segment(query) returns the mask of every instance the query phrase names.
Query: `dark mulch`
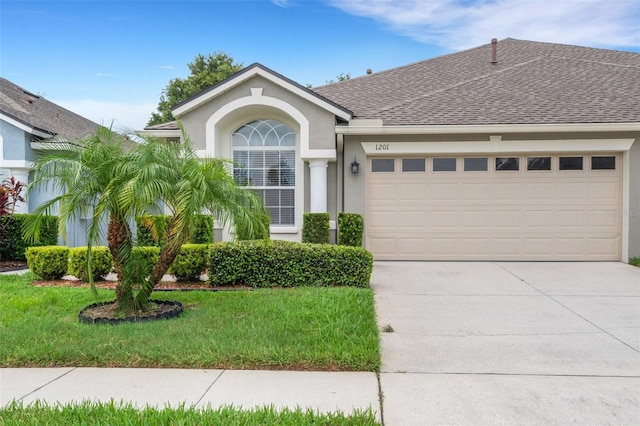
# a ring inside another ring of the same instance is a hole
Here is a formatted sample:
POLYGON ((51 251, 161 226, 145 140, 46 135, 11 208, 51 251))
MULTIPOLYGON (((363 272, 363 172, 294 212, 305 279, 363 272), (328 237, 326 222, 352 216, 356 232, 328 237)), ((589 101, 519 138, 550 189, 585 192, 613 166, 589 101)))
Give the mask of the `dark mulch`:
POLYGON ((0 261, 0 272, 6 272, 25 269, 28 269, 27 263, 26 261, 8 260, 3 260, 5 261, 0 261))

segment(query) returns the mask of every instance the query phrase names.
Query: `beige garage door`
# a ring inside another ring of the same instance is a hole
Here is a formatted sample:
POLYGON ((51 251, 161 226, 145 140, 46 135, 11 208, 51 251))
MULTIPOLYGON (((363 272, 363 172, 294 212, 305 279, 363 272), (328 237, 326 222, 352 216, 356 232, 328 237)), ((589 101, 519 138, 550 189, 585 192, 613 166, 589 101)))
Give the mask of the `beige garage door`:
POLYGON ((366 229, 367 248, 380 260, 621 260, 621 161, 618 155, 543 155, 526 155, 457 157, 370 157, 367 164, 366 229))

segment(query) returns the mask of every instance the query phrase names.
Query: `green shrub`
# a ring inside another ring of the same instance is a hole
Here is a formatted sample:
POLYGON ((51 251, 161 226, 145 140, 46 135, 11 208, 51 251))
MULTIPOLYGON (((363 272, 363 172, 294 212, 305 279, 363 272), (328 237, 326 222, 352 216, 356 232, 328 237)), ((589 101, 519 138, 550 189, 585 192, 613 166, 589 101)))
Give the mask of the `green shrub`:
MULTIPOLYGON (((92 247, 92 277, 94 281, 103 279, 111 270, 113 266, 113 261, 112 256, 108 247, 100 246, 92 247)), ((89 281, 87 266, 88 255, 87 257, 88 247, 77 247, 69 249, 69 262, 68 273, 83 281, 89 281)))
MULTIPOLYGON (((136 219, 136 232, 137 244, 140 246, 155 246, 162 247, 165 243, 171 216, 167 215, 146 215, 136 219)), ((188 239, 188 243, 199 244, 209 244, 213 242, 214 227, 214 221, 212 216, 202 214, 195 217, 191 234, 188 239)))
POLYGON ((40 237, 38 242, 32 243, 27 243, 22 236, 23 223, 30 214, 14 214, 12 215, 5 215, 0 217, 0 230, 4 230, 0 236, 0 259, 5 260, 26 260, 25 253, 27 247, 34 246, 47 246, 56 245, 58 240, 58 220, 56 216, 43 216, 40 231, 40 237))
POLYGON ((262 226, 258 228, 254 228, 252 233, 247 227, 243 226, 235 225, 236 233, 235 238, 240 241, 245 240, 251 240, 270 239, 270 218, 268 214, 262 214, 258 216, 262 225, 262 226))
POLYGON ((633 265, 634 266, 639 266, 640 268, 640 257, 629 258, 629 264, 633 265))
POLYGON ((179 253, 169 269, 169 273, 175 276, 178 281, 199 281, 201 274, 206 270, 208 262, 209 245, 205 244, 184 244, 179 253))
POLYGON ((362 246, 364 227, 363 217, 359 214, 342 212, 338 214, 338 244, 340 245, 360 247, 362 246))
POLYGON ((329 213, 305 213, 303 216, 302 243, 329 244, 329 213))
POLYGON ((146 278, 150 275, 153 268, 158 261, 161 248, 153 246, 144 246, 146 247, 137 246, 132 248, 132 254, 135 266, 136 280, 138 281, 146 278))
POLYGON ((354 247, 323 244, 310 244, 282 241, 258 240, 254 241, 224 242, 211 245, 208 273, 208 283, 212 285, 232 285, 239 284, 254 287, 289 287, 313 285, 318 286, 327 286, 340 285, 362 287, 368 287, 373 265, 372 254, 360 247, 354 247))
POLYGON ((46 280, 61 279, 66 273, 68 268, 69 248, 64 246, 43 246, 39 247, 27 247, 26 254, 27 263, 32 272, 46 280))
POLYGON ((194 228, 188 241, 192 244, 212 244, 214 237, 214 220, 213 216, 201 214, 196 216, 194 223, 194 228))
POLYGON ((136 237, 138 246, 155 246, 159 247, 163 246, 166 240, 166 234, 171 216, 167 215, 145 215, 136 219, 136 237))

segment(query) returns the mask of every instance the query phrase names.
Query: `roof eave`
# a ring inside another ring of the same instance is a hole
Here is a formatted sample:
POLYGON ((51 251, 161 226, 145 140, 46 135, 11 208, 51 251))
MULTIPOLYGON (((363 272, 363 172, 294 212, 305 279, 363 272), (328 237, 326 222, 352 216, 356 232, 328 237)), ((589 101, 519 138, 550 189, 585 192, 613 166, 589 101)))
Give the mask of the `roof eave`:
POLYGON ((296 83, 278 74, 259 64, 255 64, 248 67, 243 70, 194 97, 172 108, 172 113, 175 117, 179 117, 207 102, 243 82, 256 76, 260 76, 290 91, 304 99, 332 113, 343 120, 350 120, 353 115, 350 111, 332 102, 310 90, 308 90, 296 83))
POLYGON ((43 138, 49 138, 55 135, 43 129, 40 129, 3 111, 0 111, 0 119, 20 129, 27 133, 43 138))
POLYGON ((464 134, 487 133, 522 133, 557 132, 561 133, 570 132, 640 132, 640 122, 629 122, 627 123, 585 123, 531 124, 498 124, 476 125, 393 125, 389 126, 381 125, 360 125, 336 126, 334 131, 338 134, 347 135, 405 135, 428 134, 464 134))

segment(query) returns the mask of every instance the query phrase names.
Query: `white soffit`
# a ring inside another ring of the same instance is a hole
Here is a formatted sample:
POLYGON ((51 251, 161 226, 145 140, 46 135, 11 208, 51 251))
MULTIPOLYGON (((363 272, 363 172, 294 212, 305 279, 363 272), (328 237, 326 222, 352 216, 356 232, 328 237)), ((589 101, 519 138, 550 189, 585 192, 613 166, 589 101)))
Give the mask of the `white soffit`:
POLYGON ((232 78, 209 91, 174 109, 172 112, 176 118, 194 109, 225 92, 231 89, 239 84, 256 76, 260 76, 312 103, 320 107, 345 120, 349 120, 351 115, 314 95, 279 77, 257 66, 237 76, 232 78))
POLYGON ((519 153, 568 152, 620 152, 629 151, 635 139, 630 138, 620 139, 584 139, 548 140, 503 141, 496 138, 489 141, 432 142, 361 142, 362 147, 367 155, 421 154, 458 154, 491 153, 519 153))
POLYGON ((404 135, 427 134, 465 134, 484 133, 497 134, 520 133, 563 132, 640 132, 640 123, 594 123, 560 124, 530 124, 464 125, 412 125, 394 126, 372 125, 362 122, 354 120, 348 126, 344 125, 335 126, 336 133, 347 135, 404 135))

